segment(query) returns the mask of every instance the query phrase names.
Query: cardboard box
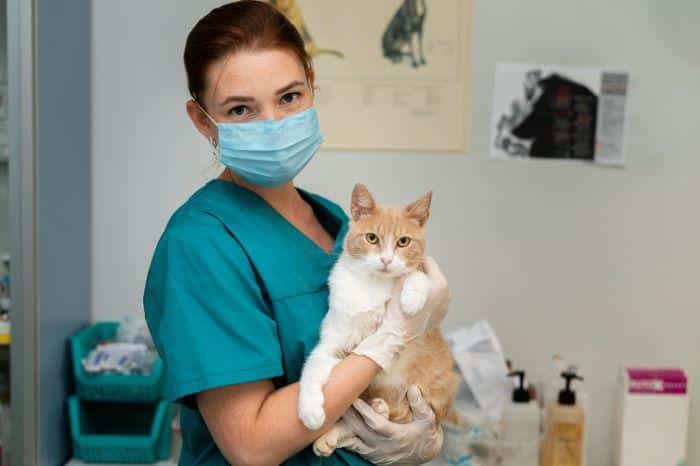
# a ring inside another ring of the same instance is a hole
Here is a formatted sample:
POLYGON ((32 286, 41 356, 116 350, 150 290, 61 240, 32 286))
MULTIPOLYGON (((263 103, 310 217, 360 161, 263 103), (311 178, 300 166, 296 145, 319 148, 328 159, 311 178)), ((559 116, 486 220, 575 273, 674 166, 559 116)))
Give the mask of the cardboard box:
POLYGON ((616 466, 684 466, 687 448, 687 437, 689 414, 689 382, 684 369, 674 369, 626 368, 622 373, 620 390, 616 453, 616 466))

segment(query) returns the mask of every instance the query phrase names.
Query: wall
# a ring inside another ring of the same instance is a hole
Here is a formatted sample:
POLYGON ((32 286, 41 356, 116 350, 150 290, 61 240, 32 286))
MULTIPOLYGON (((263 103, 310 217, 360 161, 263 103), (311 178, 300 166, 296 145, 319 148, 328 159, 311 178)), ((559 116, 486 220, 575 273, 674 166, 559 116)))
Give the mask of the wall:
MULTIPOLYGON (((8 251, 9 247, 9 232, 7 226, 7 220, 9 216, 8 207, 9 188, 8 187, 8 164, 3 155, 0 155, 0 254, 8 251)), ((7 83, 7 18, 5 1, 0 1, 0 83, 7 83)))
POLYGON ((36 94, 35 102, 36 140, 36 189, 37 267, 38 333, 39 423, 39 464, 43 466, 62 464, 70 455, 70 440, 65 399, 73 391, 67 340, 89 322, 91 297, 91 141, 90 62, 91 10, 89 0, 72 1, 65 4, 51 0, 35 0, 34 7, 36 30, 35 66, 36 94))
POLYGON ((0 254, 9 251, 9 233, 7 225, 7 221, 9 216, 8 207, 9 188, 8 185, 8 166, 7 162, 0 161, 0 254))
MULTIPOLYGON (((354 182, 362 180, 385 202, 406 202, 428 189, 434 189, 433 217, 430 222, 430 250, 447 272, 454 294, 454 303, 445 325, 450 329, 485 317, 494 325, 510 357, 539 377, 552 353, 561 352, 584 367, 593 403, 590 465, 611 465, 612 414, 617 372, 624 362, 684 365, 696 381, 700 380, 699 300, 696 288, 700 221, 697 211, 700 184, 691 182, 700 167, 697 145, 700 59, 696 52, 697 30, 691 20, 700 14, 699 3, 687 1, 664 4, 651 0, 569 2, 504 0, 496 2, 476 1, 473 37, 471 132, 470 155, 320 152, 298 182, 345 205, 354 182), (520 163, 487 158, 493 73, 498 61, 613 66, 631 71, 631 117, 626 168, 616 169, 547 161, 520 163)), ((171 212, 213 173, 208 146, 192 127, 183 110, 187 96, 181 56, 187 31, 201 15, 220 2, 151 1, 133 2, 93 2, 93 319, 114 319, 127 312, 140 312, 144 278, 153 248, 171 212)), ((690 439, 700 439, 700 383, 695 384, 690 439)), ((688 465, 700 466, 700 448, 691 441, 688 465)))

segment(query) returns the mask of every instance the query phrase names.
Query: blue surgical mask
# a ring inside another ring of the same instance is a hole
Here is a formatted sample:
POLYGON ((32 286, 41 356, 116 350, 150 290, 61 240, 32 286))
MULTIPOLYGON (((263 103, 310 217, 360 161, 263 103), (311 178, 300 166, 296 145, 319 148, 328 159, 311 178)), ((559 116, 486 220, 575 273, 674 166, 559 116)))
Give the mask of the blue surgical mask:
POLYGON ((271 187, 278 186, 295 177, 307 164, 320 146, 323 140, 315 107, 312 107, 279 120, 263 120, 240 123, 217 123, 203 108, 202 110, 216 126, 218 131, 218 145, 211 140, 222 164, 229 168, 248 182, 255 185, 271 187))

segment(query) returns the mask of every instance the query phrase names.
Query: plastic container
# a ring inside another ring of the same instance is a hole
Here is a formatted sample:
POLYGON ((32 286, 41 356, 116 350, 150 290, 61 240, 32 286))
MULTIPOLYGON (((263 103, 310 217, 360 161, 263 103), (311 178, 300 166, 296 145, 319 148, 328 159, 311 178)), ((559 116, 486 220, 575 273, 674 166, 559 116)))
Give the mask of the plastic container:
POLYGON ((585 466, 584 452, 586 415, 584 407, 577 400, 576 393, 571 386, 573 380, 583 380, 574 372, 565 372, 560 375, 565 381, 565 388, 561 390, 557 402, 550 401, 547 407, 545 425, 545 435, 542 447, 542 466, 585 466))
POLYGON ((525 371, 514 371, 509 375, 519 379, 517 388, 514 388, 512 402, 505 407, 502 420, 502 433, 501 437, 504 450, 503 466, 539 466, 540 422, 540 410, 537 402, 531 399, 530 394, 525 385, 525 371))
POLYGON ((101 322, 92 325, 71 337, 70 342, 72 357, 73 370, 76 383, 76 390, 78 397, 85 400, 104 401, 139 402, 154 402, 161 398, 163 366, 162 360, 158 357, 153 366, 151 374, 147 375, 97 374, 90 374, 85 371, 82 365, 81 360, 102 341, 113 339, 116 334, 118 326, 118 322, 101 322))
POLYGON ((148 404, 132 404, 83 401, 72 395, 68 400, 68 405, 71 435, 75 457, 86 462, 105 463, 152 463, 169 458, 170 450, 170 423, 172 416, 172 406, 164 401, 148 404))

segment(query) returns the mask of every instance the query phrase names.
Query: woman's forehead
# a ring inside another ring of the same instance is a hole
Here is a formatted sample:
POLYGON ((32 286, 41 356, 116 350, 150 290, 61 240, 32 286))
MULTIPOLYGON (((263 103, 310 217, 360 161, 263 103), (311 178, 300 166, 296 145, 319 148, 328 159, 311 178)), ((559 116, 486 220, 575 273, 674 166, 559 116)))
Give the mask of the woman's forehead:
POLYGON ((306 82, 306 76, 304 68, 297 56, 290 51, 279 49, 271 49, 269 50, 239 51, 224 57, 211 65, 207 71, 207 85, 213 97, 217 103, 232 95, 259 97, 273 94, 279 89, 296 80, 306 82))

